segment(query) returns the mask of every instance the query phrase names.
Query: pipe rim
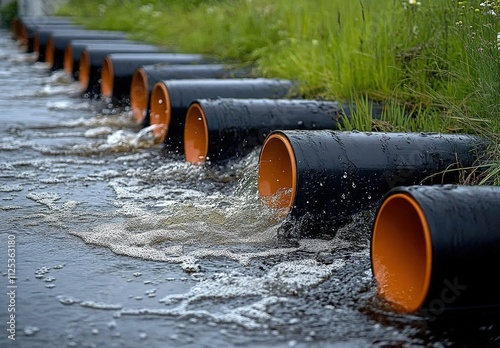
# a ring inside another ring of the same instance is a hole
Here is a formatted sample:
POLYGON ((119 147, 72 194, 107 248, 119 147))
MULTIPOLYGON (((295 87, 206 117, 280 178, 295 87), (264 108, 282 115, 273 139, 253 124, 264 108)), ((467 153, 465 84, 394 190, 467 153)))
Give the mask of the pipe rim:
POLYGON ((184 152, 186 161, 195 164, 202 164, 206 162, 209 146, 209 134, 206 116, 201 106, 198 102, 194 102, 189 108, 186 115, 184 133, 184 152))
POLYGON ((146 116, 146 112, 148 105, 148 96, 149 92, 148 87, 148 78, 146 73, 143 68, 138 68, 134 73, 132 78, 130 96, 130 102, 133 115, 136 122, 141 122, 146 116))
POLYGON ((54 41, 53 37, 50 37, 47 41, 46 45, 45 54, 45 62, 51 65, 54 63, 54 41))
POLYGON ((88 86, 90 78, 90 60, 89 53, 84 49, 81 53, 80 57, 79 68, 79 81, 82 88, 86 89, 88 86))
POLYGON ((153 88, 150 99, 150 125, 159 125, 163 127, 155 127, 153 131, 154 136, 161 142, 163 143, 167 137, 168 129, 170 123, 171 115, 171 106, 169 94, 166 85, 162 82, 157 82, 153 88))
POLYGON ((73 72, 73 48, 71 44, 68 44, 65 49, 64 55, 63 64, 64 71, 68 74, 72 74, 73 72))
POLYGON ((289 139, 283 133, 273 133, 268 136, 263 145, 259 159, 258 182, 258 187, 259 195, 265 204, 274 209, 280 209, 289 210, 294 204, 297 188, 297 166, 294 151, 289 139), (275 166, 277 162, 281 167, 275 166))
POLYGON ((113 96, 114 76, 113 62, 108 55, 104 60, 102 65, 101 76, 101 94, 105 97, 109 98, 113 96))
POLYGON ((406 193, 396 193, 387 197, 379 207, 374 224, 371 245, 371 258, 373 275, 377 282, 379 295, 393 304, 401 311, 411 313, 421 308, 425 301, 429 290, 432 272, 432 242, 430 230, 424 212, 419 204, 413 197, 406 193))

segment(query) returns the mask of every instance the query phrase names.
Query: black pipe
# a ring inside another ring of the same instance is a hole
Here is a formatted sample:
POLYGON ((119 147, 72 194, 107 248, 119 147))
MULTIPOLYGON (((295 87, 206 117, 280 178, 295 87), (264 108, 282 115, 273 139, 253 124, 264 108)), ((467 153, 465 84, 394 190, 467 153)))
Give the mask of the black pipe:
POLYGON ((395 310, 405 312, 420 312, 434 317, 450 310, 484 309, 500 306, 500 298, 494 268, 500 261, 500 230, 497 225, 500 214, 500 186, 474 186, 436 185, 434 186, 421 186, 399 187, 392 190, 385 195, 378 209, 372 230, 371 249, 372 270, 377 283, 379 296, 392 303, 395 310))
POLYGON ((33 32, 33 28, 36 28, 37 26, 58 25, 69 25, 74 24, 74 20, 69 17, 31 16, 18 16, 17 18, 15 30, 15 37, 19 39, 23 36, 27 37, 26 35, 33 32))
POLYGON ((118 39, 125 39, 126 35, 125 33, 109 31, 92 31, 72 30, 70 31, 53 33, 47 42, 46 49, 46 60, 50 65, 51 70, 63 69, 64 55, 66 47, 71 40, 82 39, 101 39, 99 40, 107 39, 111 40, 118 39))
POLYGON ((290 94, 295 84, 288 80, 258 78, 252 79, 204 79, 182 80, 163 80, 156 83, 151 94, 151 100, 150 125, 157 124, 165 126, 156 128, 155 133, 161 142, 174 151, 183 151, 184 124, 187 111, 192 101, 201 98, 215 98, 219 97, 242 98, 284 98, 290 94))
POLYGON ((256 147, 262 145, 265 139, 273 130, 302 129, 341 129, 341 117, 350 117, 349 106, 340 104, 334 101, 287 99, 248 99, 218 98, 216 99, 199 99, 192 102, 186 114, 184 138, 184 153, 187 161, 193 163, 203 163, 207 160, 214 163, 237 157, 242 157, 256 147))
POLYGON ((132 78, 130 88, 130 103, 135 121, 145 127, 150 125, 149 113, 150 107, 150 96, 154 86, 158 82, 162 80, 187 79, 222 78, 237 78, 250 77, 250 72, 243 69, 239 69, 221 64, 178 65, 154 64, 156 65, 146 65, 136 69, 132 78))
POLYGON ((78 80, 79 72, 79 66, 80 58, 82 50, 89 46, 101 45, 105 47, 120 46, 132 44, 143 44, 140 42, 136 42, 131 40, 123 39, 116 39, 112 40, 106 39, 94 39, 90 40, 79 39, 75 40, 71 40, 66 47, 64 55, 64 61, 63 66, 64 70, 76 80, 78 80))
POLYGON ((66 32, 71 29, 80 30, 78 29, 85 30, 77 25, 70 25, 62 24, 60 25, 53 25, 43 26, 36 29, 33 40, 33 52, 38 52, 38 62, 45 62, 46 46, 49 39, 54 32, 66 32))
POLYGON ((24 24, 28 23, 47 24, 57 24, 55 23, 67 24, 74 23, 74 18, 72 17, 49 16, 19 16, 20 23, 24 24))
POLYGON ((84 96, 92 98, 96 98, 100 97, 100 83, 102 67, 106 56, 113 53, 140 53, 157 53, 162 51, 162 49, 156 46, 144 44, 125 44, 123 45, 115 45, 107 47, 102 45, 88 45, 81 51, 79 66, 79 80, 84 92, 84 96))
POLYGON ((203 55, 199 54, 158 53, 114 53, 106 56, 103 63, 101 75, 101 95, 107 98, 111 98, 113 103, 120 104, 130 104, 130 93, 132 78, 136 69, 144 65, 153 64, 194 64, 205 63, 210 60, 203 55))
POLYGON ((455 169, 473 166, 481 153, 486 147, 486 142, 481 138, 465 135, 425 133, 342 132, 326 130, 290 131, 274 131, 266 140, 260 153, 258 186, 260 195, 264 202, 284 214, 284 221, 282 231, 287 237, 301 237, 311 235, 334 235, 337 228, 350 219, 353 214, 371 208, 387 192, 393 187, 405 185, 439 183, 457 183, 463 172, 455 169))
POLYGON ((71 23, 62 22, 48 23, 29 22, 25 24, 21 24, 20 28, 20 32, 18 36, 27 53, 33 53, 35 48, 35 39, 37 31, 47 28, 67 28, 67 30, 78 29, 79 27, 78 25, 71 23))

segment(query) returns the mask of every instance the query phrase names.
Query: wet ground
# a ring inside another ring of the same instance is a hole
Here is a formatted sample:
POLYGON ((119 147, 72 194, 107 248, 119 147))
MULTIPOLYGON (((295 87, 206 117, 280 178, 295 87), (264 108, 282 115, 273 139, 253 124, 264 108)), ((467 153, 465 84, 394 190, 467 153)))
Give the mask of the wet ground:
POLYGON ((500 336, 497 314, 465 314, 430 317, 399 315, 378 300, 370 268, 369 245, 371 213, 361 214, 329 240, 304 239, 297 242, 282 241, 276 238, 280 220, 259 202, 256 190, 257 150, 242 160, 218 168, 193 166, 155 144, 148 131, 135 126, 131 114, 125 110, 115 110, 101 101, 91 101, 80 97, 78 85, 60 72, 49 73, 43 63, 34 63, 34 56, 23 53, 6 31, 0 31, 0 275, 0 347, 233 347, 389 347, 496 346, 500 336))

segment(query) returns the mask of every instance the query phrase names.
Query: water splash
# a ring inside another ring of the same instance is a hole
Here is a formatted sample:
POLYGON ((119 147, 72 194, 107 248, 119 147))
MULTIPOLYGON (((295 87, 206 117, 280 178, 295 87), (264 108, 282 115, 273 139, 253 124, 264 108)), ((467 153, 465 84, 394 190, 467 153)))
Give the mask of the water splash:
POLYGON ((125 130, 119 130, 112 134, 107 137, 106 144, 112 147, 117 146, 137 148, 151 147, 151 146, 159 144, 161 139, 155 135, 158 128, 162 128, 162 126, 156 124, 142 129, 137 133, 125 130))
POLYGON ((59 100, 61 101, 53 101, 47 102, 47 107, 49 110, 64 111, 81 111, 79 110, 91 111, 92 109, 92 104, 88 102, 80 102, 64 100, 59 100))

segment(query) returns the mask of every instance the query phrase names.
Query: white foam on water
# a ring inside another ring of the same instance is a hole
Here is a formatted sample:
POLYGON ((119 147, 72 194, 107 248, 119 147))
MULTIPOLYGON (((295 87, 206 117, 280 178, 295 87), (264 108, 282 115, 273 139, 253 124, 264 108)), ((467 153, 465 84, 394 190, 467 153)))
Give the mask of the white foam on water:
POLYGON ((92 173, 88 174, 88 177, 90 178, 103 179, 101 180, 109 179, 117 177, 119 177, 123 174, 115 170, 104 170, 94 174, 92 173))
MULTIPOLYGON (((30 137, 39 138, 44 138, 48 139, 53 138, 70 138, 81 137, 85 134, 82 132, 68 132, 70 131, 62 132, 49 132, 51 133, 45 132, 41 132, 37 131, 35 132, 34 132, 29 135, 30 137)), ((31 147, 35 149, 38 147, 35 145, 31 147)))
POLYGON ((68 75, 64 70, 58 70, 53 72, 47 77, 43 80, 44 84, 51 85, 56 86, 54 85, 59 85, 68 86, 76 83, 72 76, 68 75))
POLYGON ((85 110, 91 111, 92 109, 92 105, 88 102, 79 102, 66 100, 63 100, 59 101, 53 101, 47 102, 47 107, 49 110, 66 111, 78 111, 85 110))
MULTIPOLYGON (((148 149, 159 148, 161 145, 158 138, 154 135, 153 130, 157 125, 141 129, 138 133, 124 129, 114 130, 108 125, 103 125, 87 130, 83 135, 88 138, 96 138, 98 141, 91 143, 73 145, 69 148, 67 147, 61 150, 48 148, 37 148, 38 151, 49 154, 58 154, 62 152, 66 154, 71 154, 83 156, 100 155, 132 152, 132 151, 148 149), (104 142, 99 138, 108 135, 104 142)), ((101 124, 113 124, 112 120, 101 124)), ((74 122, 71 126, 77 126, 74 122)), ((111 120, 115 117, 108 117, 111 120)))
POLYGON ((152 154, 147 152, 145 153, 141 153, 126 155, 120 156, 114 159, 114 162, 120 162, 124 163, 142 160, 146 159, 150 159, 152 156, 152 154))
POLYGON ((79 83, 75 82, 69 85, 55 84, 47 84, 43 85, 38 89, 34 91, 18 93, 15 95, 13 95, 14 98, 27 99, 60 95, 74 96, 75 97, 81 95, 82 89, 79 83))
POLYGON ((217 273, 208 279, 201 280, 186 293, 169 295, 158 301, 169 308, 151 308, 133 309, 125 308, 120 311, 120 315, 157 315, 187 318, 201 318, 210 320, 217 323, 235 324, 251 330, 267 328, 270 323, 284 324, 283 319, 275 316, 268 310, 270 306, 288 301, 290 294, 317 286, 329 278, 337 271, 344 267, 344 262, 339 259, 326 266, 311 259, 283 262, 276 265, 262 276, 245 275, 239 272, 225 272, 217 273), (204 303, 217 303, 217 306, 212 306, 213 310, 202 309, 204 303), (247 299, 246 304, 239 304, 242 299, 247 299))
POLYGON ((37 203, 47 206, 48 208, 52 210, 56 210, 57 206, 56 202, 60 200, 61 198, 59 194, 48 192, 44 192, 36 193, 32 192, 27 195, 26 198, 30 199, 37 203))
POLYGON ((232 250, 231 246, 246 243, 260 244, 274 242, 276 234, 276 225, 271 225, 266 228, 264 223, 258 220, 251 226, 247 226, 237 230, 220 212, 206 211, 202 217, 198 216, 195 220, 190 220, 187 215, 183 216, 156 216, 138 207, 132 208, 128 206, 123 208, 127 211, 121 214, 132 216, 126 222, 103 224, 95 227, 90 231, 70 233, 79 237, 86 243, 103 246, 108 248, 117 254, 149 260, 156 261, 172 262, 184 265, 184 268, 197 268, 192 266, 200 259, 208 257, 223 257, 245 263, 256 257, 266 257, 277 254, 284 254, 298 250, 294 248, 271 249, 251 253, 232 250), (190 246, 194 249, 193 245, 199 245, 195 249, 179 254, 183 246, 190 246), (254 228, 259 224, 264 228, 254 228), (207 247, 211 245, 217 245, 217 247, 207 247))
MULTIPOLYGON (((24 219, 39 219, 52 226, 64 228, 68 228, 65 222, 73 222, 76 215, 75 212, 78 206, 84 202, 70 200, 65 202, 60 202, 61 198, 60 194, 49 192, 31 192, 25 197, 48 208, 50 212, 40 212, 25 216, 24 219)), ((94 213, 95 217, 101 216, 99 213, 94 213)), ((36 225, 36 222, 32 223, 36 225)))
POLYGON ((79 303, 81 307, 86 307, 95 309, 108 310, 118 310, 123 308, 124 307, 120 304, 112 304, 101 302, 87 301, 83 301, 79 303))
POLYGON ((109 185, 115 192, 117 200, 126 200, 133 199, 141 201, 147 199, 154 199, 160 201, 174 199, 176 202, 194 199, 198 199, 206 196, 206 193, 193 189, 180 189, 167 184, 159 184, 152 186, 141 187, 141 178, 118 178, 110 181, 109 185))
POLYGON ((0 185, 0 192, 7 192, 5 193, 14 192, 18 192, 23 190, 23 187, 20 185, 0 185))
POLYGON ((111 127, 107 126, 101 126, 103 127, 99 127, 88 129, 89 130, 85 131, 84 136, 88 138, 96 138, 109 135, 113 133, 113 129, 111 127))
POLYGON ((26 336, 32 336, 39 332, 40 331, 38 327, 34 326, 26 326, 23 331, 26 336))
POLYGON ((6 206, 0 206, 0 210, 7 211, 9 211, 21 209, 24 207, 12 205, 8 205, 6 206))
MULTIPOLYGON (((35 66, 36 65, 35 69, 41 66, 42 63, 38 64, 37 65, 38 54, 38 53, 33 52, 35 53, 23 53, 19 54, 19 53, 9 55, 5 55, 7 56, 1 58, 7 58, 10 62, 15 63, 34 63, 33 66, 35 66)), ((48 68, 47 64, 43 63, 43 69, 47 69, 48 68)))
POLYGON ((4 137, 0 143, 0 151, 18 151, 19 149, 26 148, 30 148, 36 145, 32 142, 25 139, 21 139, 7 136, 9 137, 4 137))

